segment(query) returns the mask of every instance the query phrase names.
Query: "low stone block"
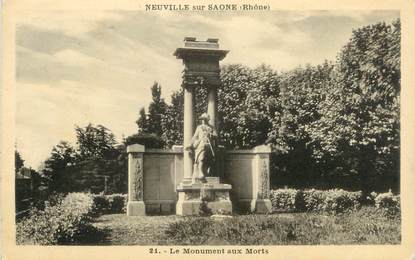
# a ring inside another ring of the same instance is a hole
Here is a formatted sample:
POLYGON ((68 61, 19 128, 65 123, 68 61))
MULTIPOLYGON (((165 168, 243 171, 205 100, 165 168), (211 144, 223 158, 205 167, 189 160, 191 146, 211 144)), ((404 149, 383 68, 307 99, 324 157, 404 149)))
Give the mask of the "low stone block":
POLYGON ((145 205, 143 201, 130 201, 132 202, 128 202, 127 207, 127 215, 130 216, 142 216, 147 215, 144 213, 146 213, 145 209, 145 205))

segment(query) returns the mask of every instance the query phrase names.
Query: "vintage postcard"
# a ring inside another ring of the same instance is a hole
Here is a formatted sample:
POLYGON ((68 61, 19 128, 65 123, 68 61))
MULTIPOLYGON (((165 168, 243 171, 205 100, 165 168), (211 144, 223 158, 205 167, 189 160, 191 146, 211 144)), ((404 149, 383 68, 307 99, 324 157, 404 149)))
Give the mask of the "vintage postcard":
POLYGON ((2 7, 1 170, 1 257, 5 259, 218 259, 334 259, 413 259, 415 255, 414 225, 415 217, 413 133, 415 129, 414 85, 415 7, 414 1, 344 1, 340 3, 317 1, 173 1, 111 0, 63 1, 5 0, 2 7))

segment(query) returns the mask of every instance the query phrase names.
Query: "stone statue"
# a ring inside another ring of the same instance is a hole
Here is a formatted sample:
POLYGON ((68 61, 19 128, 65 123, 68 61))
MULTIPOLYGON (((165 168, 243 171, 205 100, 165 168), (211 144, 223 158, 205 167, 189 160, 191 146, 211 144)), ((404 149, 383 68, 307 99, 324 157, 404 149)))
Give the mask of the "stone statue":
POLYGON ((207 113, 203 113, 200 117, 201 123, 202 124, 198 125, 193 136, 191 140, 191 145, 185 149, 194 151, 194 161, 192 181, 194 183, 197 181, 205 182, 205 177, 211 175, 211 169, 214 164, 215 158, 215 144, 217 136, 216 130, 208 123, 210 119, 209 115, 207 113))

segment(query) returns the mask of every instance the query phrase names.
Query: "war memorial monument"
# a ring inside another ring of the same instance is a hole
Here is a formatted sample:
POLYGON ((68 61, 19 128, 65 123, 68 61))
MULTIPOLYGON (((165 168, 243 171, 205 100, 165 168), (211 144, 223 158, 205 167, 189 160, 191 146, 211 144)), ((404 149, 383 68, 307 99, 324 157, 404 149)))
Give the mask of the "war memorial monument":
POLYGON ((270 146, 262 145, 249 150, 226 150, 218 146, 218 125, 217 100, 218 90, 221 86, 219 61, 225 58, 229 51, 220 49, 218 39, 209 39, 200 42, 193 37, 185 37, 184 46, 176 49, 174 56, 183 61, 184 66, 182 86, 184 90, 184 129, 182 146, 173 146, 171 150, 157 149, 146 149, 143 145, 136 144, 127 146, 128 158, 128 196, 127 215, 132 216, 151 214, 199 215, 204 213, 229 215, 236 212, 267 213, 271 212, 271 203, 269 199, 270 181, 269 166, 270 146), (195 94, 202 88, 207 88, 207 112, 196 118, 195 111, 195 94))

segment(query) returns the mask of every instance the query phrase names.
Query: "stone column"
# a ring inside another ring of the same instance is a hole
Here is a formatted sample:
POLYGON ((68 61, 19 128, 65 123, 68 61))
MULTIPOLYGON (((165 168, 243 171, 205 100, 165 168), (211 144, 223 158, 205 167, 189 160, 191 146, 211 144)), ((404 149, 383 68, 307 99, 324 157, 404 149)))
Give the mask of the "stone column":
POLYGON ((210 121, 209 124, 213 126, 217 131, 217 88, 216 84, 208 87, 208 99, 207 112, 210 117, 210 121))
POLYGON ((145 205, 143 199, 144 195, 143 184, 143 154, 145 150, 144 146, 137 144, 127 146, 128 160, 128 193, 127 216, 140 216, 145 215, 145 205))
MULTIPOLYGON (((183 130, 184 128, 183 139, 183 144, 184 148, 188 147, 191 143, 191 139, 193 135, 195 129, 194 108, 194 102, 195 98, 194 91, 194 86, 190 85, 186 85, 188 86, 184 86, 184 123, 183 130)), ((183 160, 183 180, 186 182, 191 181, 193 170, 193 160, 190 155, 190 151, 184 149, 183 160)))

